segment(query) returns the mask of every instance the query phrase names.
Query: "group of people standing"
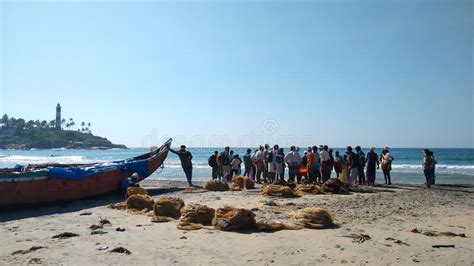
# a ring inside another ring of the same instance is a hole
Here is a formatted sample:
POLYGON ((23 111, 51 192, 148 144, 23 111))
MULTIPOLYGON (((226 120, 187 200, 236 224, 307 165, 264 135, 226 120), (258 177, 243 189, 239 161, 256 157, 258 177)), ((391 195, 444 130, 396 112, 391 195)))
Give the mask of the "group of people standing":
POLYGON ((350 145, 346 149, 345 155, 341 156, 337 150, 333 156, 333 150, 326 145, 308 147, 303 156, 301 156, 299 147, 294 146, 290 147, 290 151, 285 154, 284 149, 275 144, 272 148, 267 144, 261 146, 254 151, 248 148, 246 153, 242 158, 227 147, 221 152, 216 151, 208 158, 208 163, 212 170, 212 178, 221 180, 230 181, 234 175, 241 175, 241 164, 244 163, 244 175, 253 179, 258 183, 262 183, 262 178, 264 183, 272 183, 278 180, 285 180, 285 173, 288 168, 288 181, 301 183, 303 178, 305 182, 310 183, 318 182, 322 183, 330 179, 333 169, 337 176, 346 181, 350 186, 361 184, 375 185, 376 170, 381 166, 384 174, 386 184, 391 184, 391 179, 390 174, 393 157, 390 153, 388 148, 384 148, 380 157, 375 153, 375 148, 371 148, 366 156, 359 146, 355 147, 355 153, 350 145))
MULTIPOLYGON (((284 149, 275 144, 273 148, 266 144, 253 151, 248 149, 242 159, 227 146, 222 152, 215 151, 208 159, 208 163, 212 170, 212 178, 230 182, 234 175, 241 175, 241 165, 244 164, 244 175, 253 179, 258 183, 272 183, 278 180, 285 180, 285 172, 288 168, 288 182, 302 183, 304 177, 305 183, 325 182, 331 178, 331 174, 334 169, 337 177, 350 186, 367 185, 375 185, 376 170, 381 168, 385 179, 385 184, 391 185, 391 172, 394 159, 388 147, 383 148, 379 157, 373 146, 366 155, 360 146, 356 146, 354 152, 351 146, 347 147, 343 156, 336 150, 333 156, 333 150, 324 145, 308 147, 303 156, 301 156, 299 147, 291 146, 289 152, 285 154, 284 149)), ((424 158, 422 163, 427 189, 435 184, 435 169, 437 162, 432 151, 423 149, 424 158)), ((186 146, 182 145, 179 151, 171 149, 169 151, 178 155, 189 185, 192 186, 193 158, 192 153, 186 150, 186 146)))

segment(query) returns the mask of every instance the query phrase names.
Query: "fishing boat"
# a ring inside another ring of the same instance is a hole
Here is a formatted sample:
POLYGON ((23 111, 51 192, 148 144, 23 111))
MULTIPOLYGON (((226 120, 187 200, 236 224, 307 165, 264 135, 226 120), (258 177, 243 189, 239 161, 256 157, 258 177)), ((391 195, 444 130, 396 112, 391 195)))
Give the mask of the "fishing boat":
POLYGON ((148 177, 159 168, 162 167, 165 160, 168 154, 172 139, 170 139, 159 148, 155 148, 151 152, 125 160, 101 163, 83 164, 52 164, 32 165, 24 166, 18 165, 14 168, 0 169, 0 207, 12 207, 26 205, 42 204, 62 202, 86 198, 101 195, 108 194, 119 191, 122 181, 127 178, 136 173, 139 177, 144 178, 148 177))

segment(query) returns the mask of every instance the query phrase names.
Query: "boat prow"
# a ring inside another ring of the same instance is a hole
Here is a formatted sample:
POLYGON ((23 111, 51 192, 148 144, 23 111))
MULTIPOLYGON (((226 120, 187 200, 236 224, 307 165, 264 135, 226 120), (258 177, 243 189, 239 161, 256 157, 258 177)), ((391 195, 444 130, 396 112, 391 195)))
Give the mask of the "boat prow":
POLYGON ((21 205, 43 204, 68 201, 108 194, 118 191, 123 180, 136 172, 141 178, 146 178, 162 166, 167 157, 172 140, 170 139, 161 146, 161 147, 150 152, 136 157, 124 160, 111 162, 82 165, 30 165, 22 169, 16 168, 0 170, 0 207, 11 207, 21 205))

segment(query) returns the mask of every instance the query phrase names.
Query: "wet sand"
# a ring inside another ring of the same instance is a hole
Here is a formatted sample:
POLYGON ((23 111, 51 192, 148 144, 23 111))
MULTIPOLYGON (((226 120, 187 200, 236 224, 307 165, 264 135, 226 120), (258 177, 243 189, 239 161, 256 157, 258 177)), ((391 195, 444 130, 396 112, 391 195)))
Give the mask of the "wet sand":
POLYGON ((255 210, 257 217, 280 221, 287 221, 291 212, 304 207, 323 207, 334 215, 337 228, 321 230, 282 231, 271 233, 253 231, 233 232, 222 232, 209 228, 196 231, 183 231, 176 229, 177 221, 155 225, 147 215, 133 215, 126 212, 107 208, 108 204, 122 201, 121 196, 110 196, 85 200, 54 206, 4 211, 0 212, 0 236, 3 244, 0 248, 0 264, 17 264, 40 263, 49 265, 62 264, 85 265, 94 264, 179 265, 240 264, 259 265, 366 264, 377 265, 474 265, 474 186, 436 186, 430 190, 420 186, 400 184, 388 187, 376 187, 374 193, 352 193, 348 195, 308 195, 294 199, 276 199, 277 207, 263 205, 266 198, 261 196, 259 190, 228 192, 183 193, 187 183, 178 181, 146 181, 142 184, 155 199, 165 195, 177 195, 187 203, 201 203, 216 208, 226 205, 255 210), (112 225, 103 227, 104 235, 91 235, 90 225, 98 224, 101 219, 108 219, 112 225), (466 237, 432 236, 411 232, 415 227, 421 232, 466 234, 466 237), (55 239, 51 237, 64 232, 71 232, 80 235, 66 239, 55 239), (108 252, 117 247, 123 247, 131 251, 130 255, 108 252), (353 237, 362 234, 371 237, 360 244, 353 237), (454 248, 433 248, 432 245, 454 245, 454 248), (115 231, 117 227, 124 228, 124 232, 115 231))

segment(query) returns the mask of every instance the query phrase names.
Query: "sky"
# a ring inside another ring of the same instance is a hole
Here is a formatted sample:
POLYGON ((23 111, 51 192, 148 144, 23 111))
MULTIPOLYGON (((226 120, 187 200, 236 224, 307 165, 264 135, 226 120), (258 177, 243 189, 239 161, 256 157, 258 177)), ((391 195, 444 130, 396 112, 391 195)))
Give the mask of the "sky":
POLYGON ((263 143, 278 143, 282 146, 324 144, 334 147, 350 145, 404 147, 474 147, 473 16, 474 8, 471 0, 321 1, 107 1, 21 1, 0 1, 0 113, 27 119, 54 120, 56 103, 61 103, 63 117, 92 123, 93 133, 130 147, 144 147, 160 144, 166 137, 173 137, 176 144, 198 147, 235 146, 256 146, 263 143))

